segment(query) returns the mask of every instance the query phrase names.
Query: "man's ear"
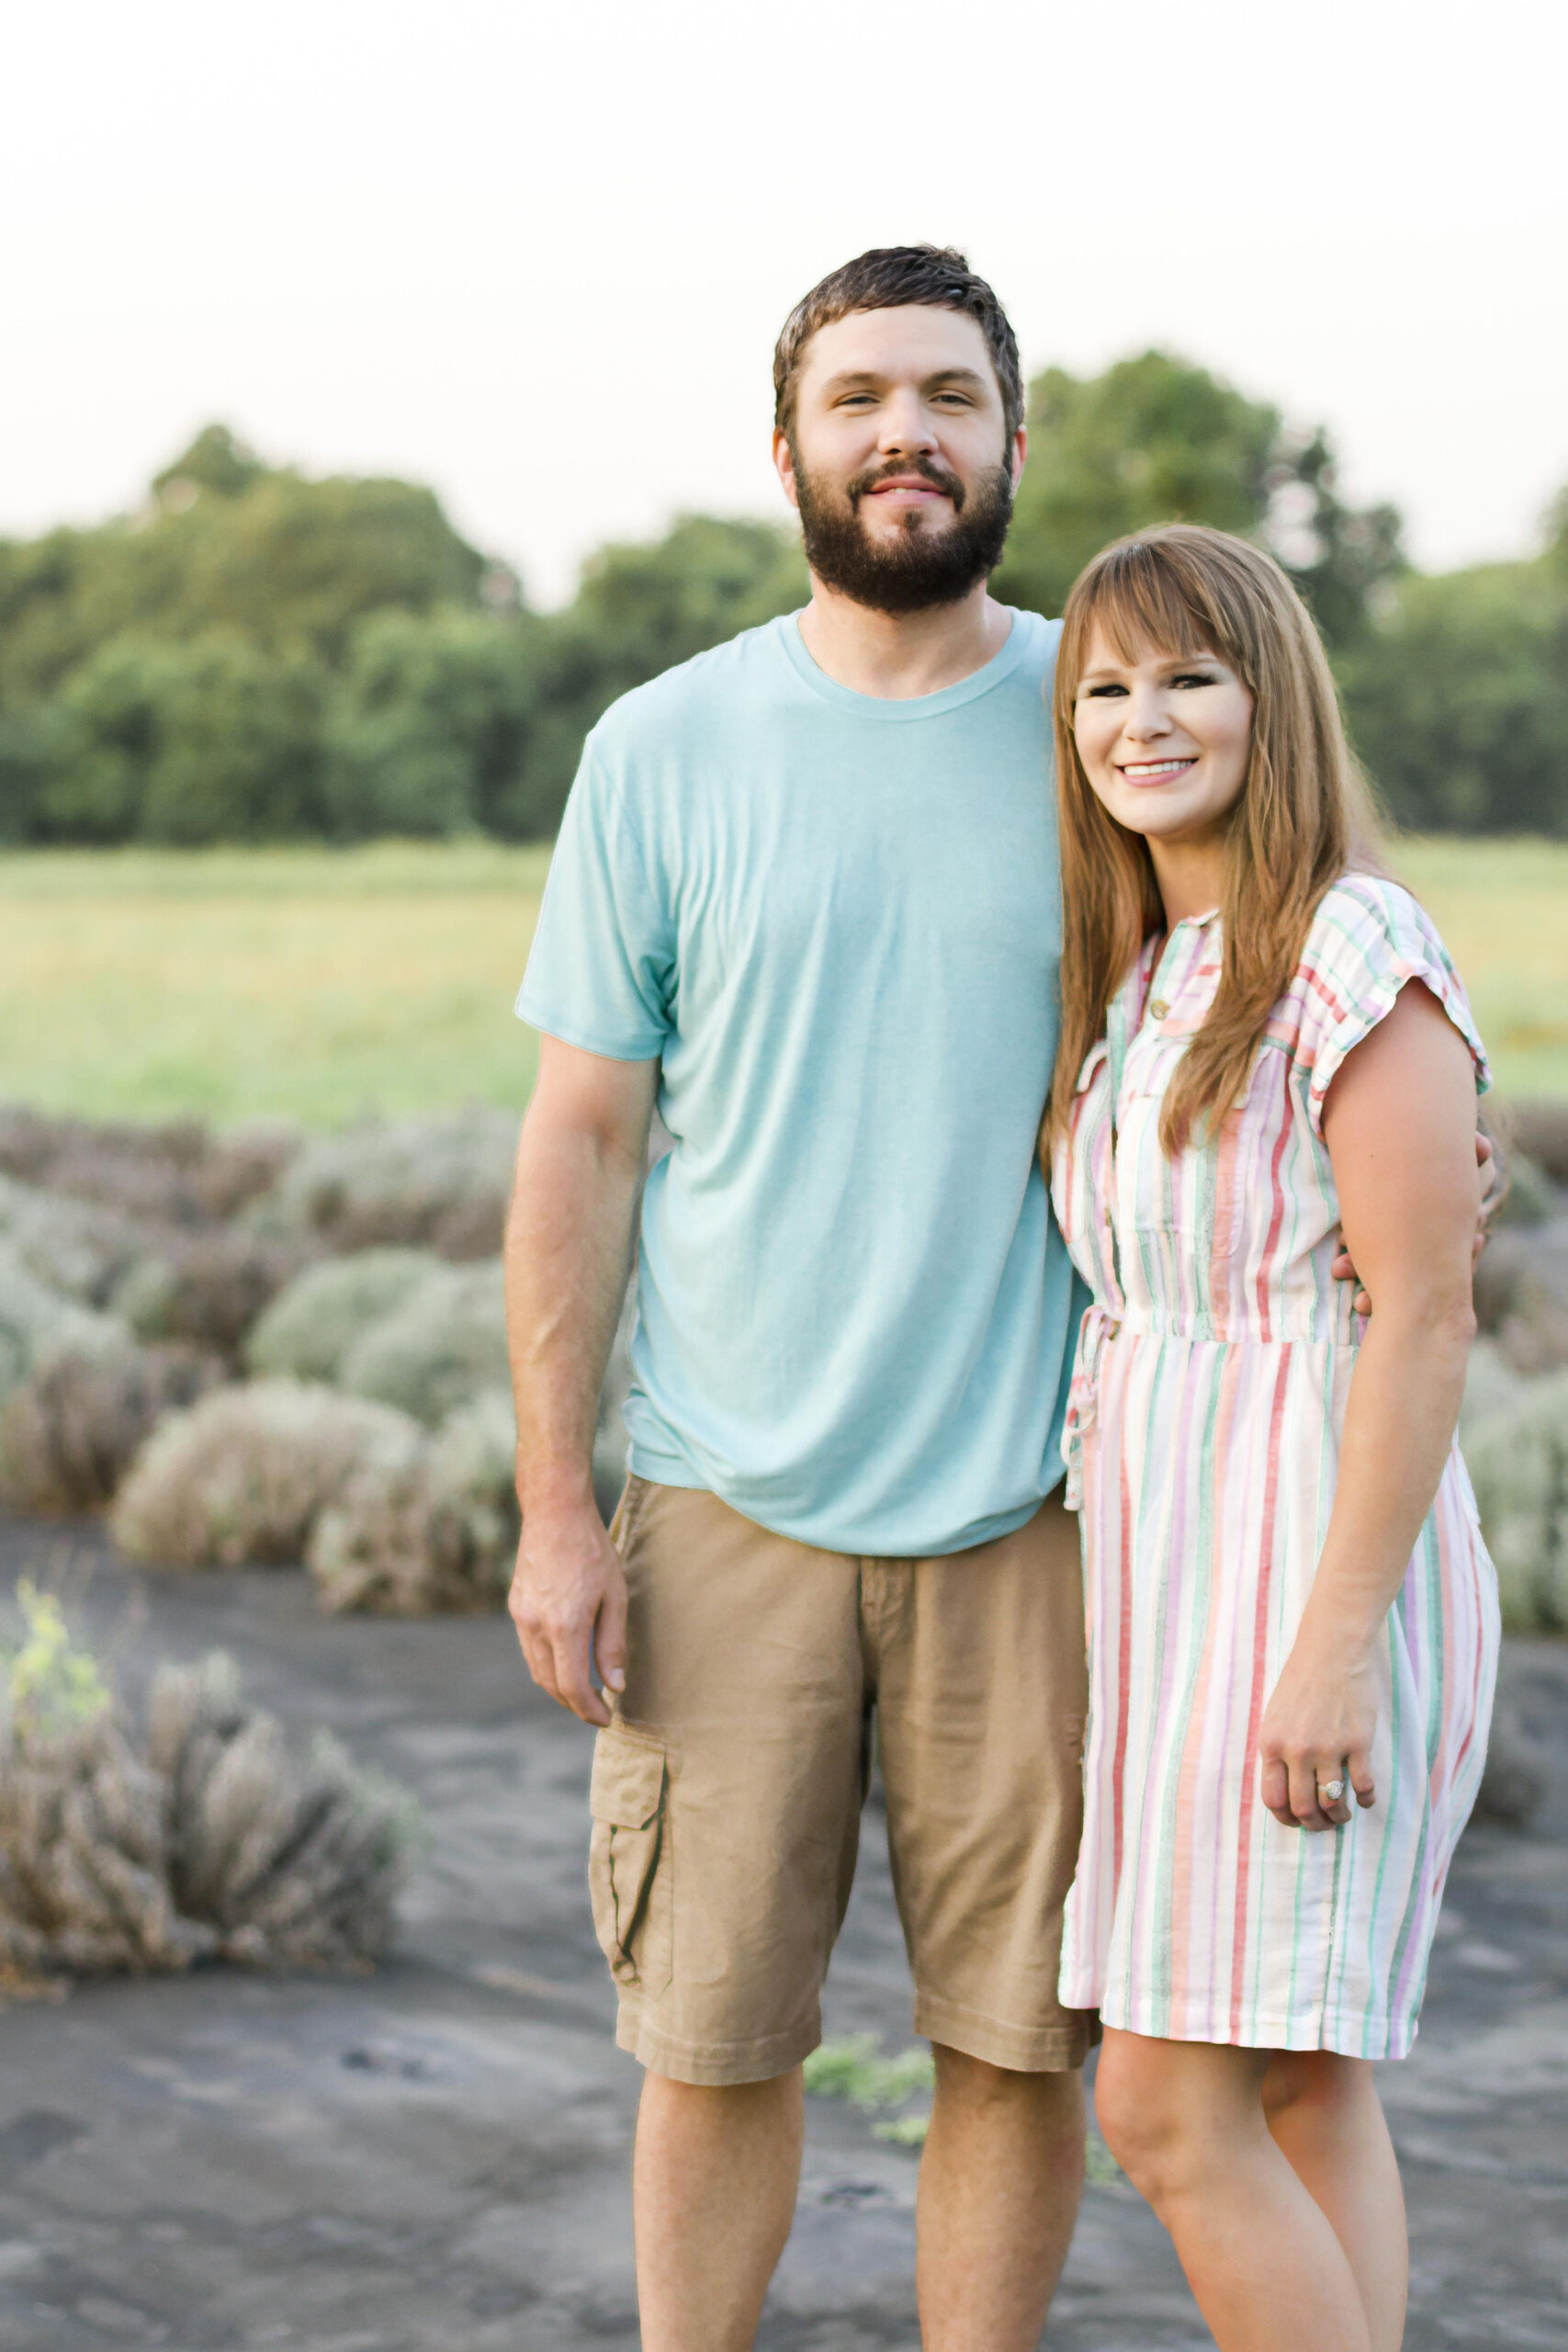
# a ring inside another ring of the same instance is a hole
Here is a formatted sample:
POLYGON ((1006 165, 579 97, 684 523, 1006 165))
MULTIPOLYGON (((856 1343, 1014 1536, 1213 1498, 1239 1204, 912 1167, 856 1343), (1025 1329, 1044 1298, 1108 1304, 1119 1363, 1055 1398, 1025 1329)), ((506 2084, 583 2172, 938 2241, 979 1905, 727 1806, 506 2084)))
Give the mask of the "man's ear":
POLYGON ((1024 469, 1027 456, 1028 437, 1026 428, 1021 425, 1013 436, 1010 458, 1010 470, 1012 485, 1015 492, 1024 469))
POLYGON ((791 505, 798 510, 799 502, 793 453, 786 435, 782 427, 775 426, 773 435, 772 452, 773 459, 786 498, 791 505))

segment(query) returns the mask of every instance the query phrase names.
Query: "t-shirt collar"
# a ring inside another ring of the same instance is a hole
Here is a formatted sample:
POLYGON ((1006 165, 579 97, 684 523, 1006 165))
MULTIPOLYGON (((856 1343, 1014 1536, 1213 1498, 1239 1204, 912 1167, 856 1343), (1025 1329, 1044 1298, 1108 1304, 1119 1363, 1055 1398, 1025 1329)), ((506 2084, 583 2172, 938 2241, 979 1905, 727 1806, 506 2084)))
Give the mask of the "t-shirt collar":
POLYGON ((991 691, 1011 674, 1024 657, 1032 628, 1040 626, 1038 616, 1006 607, 1011 615, 1008 639, 990 660, 956 684, 925 695, 895 699, 864 695, 830 678, 814 661, 801 635, 799 612, 784 616, 777 625, 779 645, 800 680, 818 696, 874 723, 901 724, 943 715, 991 691))

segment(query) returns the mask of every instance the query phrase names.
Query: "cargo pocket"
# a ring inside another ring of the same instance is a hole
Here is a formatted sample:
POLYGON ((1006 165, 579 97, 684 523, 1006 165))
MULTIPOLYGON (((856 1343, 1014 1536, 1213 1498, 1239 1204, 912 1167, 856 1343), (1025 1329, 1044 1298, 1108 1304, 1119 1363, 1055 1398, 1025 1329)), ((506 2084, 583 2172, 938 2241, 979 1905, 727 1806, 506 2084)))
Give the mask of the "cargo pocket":
POLYGON ((590 1890, 596 1935, 618 1984, 655 1996, 669 1984, 671 1971, 672 1917, 671 1862, 665 1820, 666 1760, 663 1747, 614 1724, 596 1736, 589 1804, 593 1822, 590 1856, 590 1890))

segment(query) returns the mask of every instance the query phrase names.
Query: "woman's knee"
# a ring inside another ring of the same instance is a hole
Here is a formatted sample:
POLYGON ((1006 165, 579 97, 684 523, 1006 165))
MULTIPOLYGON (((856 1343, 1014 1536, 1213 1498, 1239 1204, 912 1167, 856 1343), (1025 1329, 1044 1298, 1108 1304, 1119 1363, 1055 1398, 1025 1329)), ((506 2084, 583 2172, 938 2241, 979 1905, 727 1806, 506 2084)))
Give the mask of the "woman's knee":
POLYGON ((1096 2116, 1106 2143, 1130 2178, 1156 2209, 1189 2191, 1208 2194, 1228 2158, 1243 2159, 1265 2128, 1258 2087, 1261 2070, 1252 2052, 1119 2035, 1107 2037, 1095 2081, 1096 2116))
POLYGON ((1157 2188, 1180 2172, 1184 2139, 1190 2138, 1171 2068, 1157 2052, 1107 2045, 1101 2054, 1095 2082, 1095 2113, 1099 2128, 1111 2153, 1135 2186, 1155 2202, 1157 2188))
POLYGON ((1370 2063, 1327 2051, 1280 2052, 1273 2055, 1262 2082, 1263 2110, 1270 2125, 1286 2119, 1303 2122, 1319 2119, 1328 2120, 1344 2115, 1376 2093, 1370 2063))

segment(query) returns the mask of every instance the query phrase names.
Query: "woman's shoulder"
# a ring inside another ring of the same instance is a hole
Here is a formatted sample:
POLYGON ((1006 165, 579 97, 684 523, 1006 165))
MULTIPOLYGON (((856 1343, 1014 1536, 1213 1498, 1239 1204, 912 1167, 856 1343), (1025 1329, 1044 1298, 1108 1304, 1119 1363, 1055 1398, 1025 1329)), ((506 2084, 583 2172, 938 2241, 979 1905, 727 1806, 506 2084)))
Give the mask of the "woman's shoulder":
POLYGON ((1431 917, 1406 888, 1388 876, 1351 872, 1330 886, 1317 905, 1304 943, 1296 977, 1297 993, 1328 992, 1337 998, 1353 1001, 1366 989, 1381 996, 1391 978, 1438 976, 1450 984, 1457 980, 1452 961, 1431 917))
POLYGON ((1471 1046, 1482 1087, 1488 1082, 1484 1053, 1461 982, 1433 921, 1411 892, 1391 877, 1369 872, 1344 875, 1323 896, 1314 916, 1292 986, 1300 1026, 1296 1050, 1312 1071, 1312 1091, 1319 1102, 1348 1052, 1386 1015, 1408 980, 1417 979, 1429 989, 1471 1046))
POLYGON ((1307 953, 1331 957, 1348 949, 1364 954, 1374 951, 1381 943, 1398 953, 1418 943, 1424 947, 1434 946, 1448 959, 1432 920, 1408 888, 1389 876, 1367 872, 1351 872, 1331 885, 1318 903, 1308 935, 1307 953))

